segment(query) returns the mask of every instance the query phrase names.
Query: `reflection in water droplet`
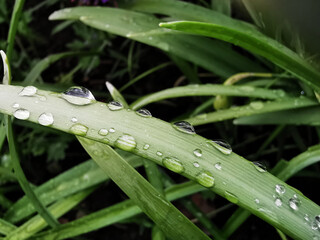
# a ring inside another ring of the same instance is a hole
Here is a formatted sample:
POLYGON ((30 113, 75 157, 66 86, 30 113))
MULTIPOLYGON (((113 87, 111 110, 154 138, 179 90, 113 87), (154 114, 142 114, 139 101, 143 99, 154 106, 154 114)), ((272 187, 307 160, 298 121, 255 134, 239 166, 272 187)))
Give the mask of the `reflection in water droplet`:
POLYGON ((109 131, 110 133, 114 133, 115 131, 115 129, 114 128, 110 128, 109 131))
POLYGON ((183 172, 184 170, 184 168, 180 161, 178 159, 170 157, 165 157, 167 158, 164 158, 162 162, 165 167, 174 172, 179 173, 183 172))
POLYGON ((308 222, 310 221, 309 215, 307 214, 305 214, 304 217, 305 221, 308 222))
POLYGON ((217 170, 221 170, 222 168, 221 163, 219 162, 214 165, 217 170))
POLYGON ((198 168, 200 166, 198 162, 194 162, 193 165, 194 167, 198 168))
POLYGON ((163 155, 162 152, 158 151, 157 150, 156 155, 161 156, 163 155))
POLYGON ((145 117, 147 117, 145 118, 152 117, 152 114, 146 109, 143 108, 135 112, 140 116, 145 117))
POLYGON ((225 141, 220 140, 218 141, 208 141, 206 142, 212 145, 221 152, 227 155, 231 154, 232 153, 232 149, 230 145, 230 144, 225 141))
POLYGON ((26 88, 25 86, 19 94, 19 96, 34 96, 37 92, 37 88, 33 86, 26 86, 26 88))
POLYGON ((251 102, 250 105, 253 109, 258 110, 263 108, 264 106, 263 102, 259 101, 255 101, 257 102, 251 102))
POLYGON ((85 136, 87 134, 88 128, 85 126, 81 124, 75 124, 70 128, 70 132, 76 135, 85 136))
POLYGON ((83 87, 73 86, 75 87, 71 87, 66 91, 62 94, 62 98, 69 102, 70 103, 76 105, 87 105, 92 103, 95 102, 95 99, 91 92, 87 89, 83 87))
POLYGON ((179 121, 181 122, 177 122, 173 123, 173 127, 179 131, 182 132, 189 134, 195 134, 195 131, 193 126, 189 123, 185 121, 179 121))
POLYGON ((149 144, 145 144, 143 148, 144 150, 148 150, 150 146, 149 144))
POLYGON ((107 104, 108 108, 112 111, 120 110, 124 108, 122 104, 120 102, 116 101, 112 101, 107 104))
POLYGON ((298 210, 301 203, 299 199, 294 197, 295 198, 290 198, 289 200, 289 204, 290 208, 296 211, 298 210))
POLYGON ((134 150, 136 146, 136 142, 134 138, 131 135, 125 134, 121 136, 116 140, 116 144, 115 145, 119 148, 125 151, 130 151, 134 150))
POLYGON ((193 154, 197 157, 202 157, 202 151, 199 149, 195 149, 193 152, 193 154))
POLYGON ((284 186, 280 184, 277 184, 275 187, 275 191, 280 195, 284 194, 286 190, 284 186))
POLYGON ((315 216, 315 220, 314 220, 317 224, 320 229, 320 215, 316 215, 318 216, 315 216))
POLYGON ((108 130, 103 128, 99 130, 98 134, 102 136, 106 136, 108 134, 108 130))
POLYGON ((236 204, 236 202, 237 204, 239 200, 238 200, 237 196, 227 191, 225 191, 225 198, 231 202, 236 204))
POLYGON ((311 229, 314 230, 318 230, 319 228, 318 224, 314 221, 311 223, 311 229))
POLYGON ((54 120, 53 115, 50 113, 44 113, 40 115, 38 119, 39 124, 40 124, 44 126, 49 126, 53 124, 54 120))
POLYGON ((30 114, 30 112, 28 110, 24 109, 19 109, 15 111, 13 115, 14 115, 14 117, 21 120, 25 120, 29 118, 30 114))
POLYGON ((282 206, 282 200, 280 198, 276 198, 275 201, 274 201, 276 206, 278 207, 282 206))
POLYGON ((71 122, 75 123, 79 120, 75 117, 73 117, 71 120, 71 122))
POLYGON ((262 162, 258 161, 253 161, 255 162, 252 162, 254 166, 256 169, 257 170, 262 173, 266 172, 267 171, 267 167, 262 162))
POLYGON ((209 172, 208 171, 204 171, 204 172, 199 173, 196 177, 197 182, 203 186, 206 187, 213 187, 215 182, 213 175, 209 172))
POLYGON ((17 103, 15 103, 11 106, 14 108, 19 108, 21 106, 17 103))

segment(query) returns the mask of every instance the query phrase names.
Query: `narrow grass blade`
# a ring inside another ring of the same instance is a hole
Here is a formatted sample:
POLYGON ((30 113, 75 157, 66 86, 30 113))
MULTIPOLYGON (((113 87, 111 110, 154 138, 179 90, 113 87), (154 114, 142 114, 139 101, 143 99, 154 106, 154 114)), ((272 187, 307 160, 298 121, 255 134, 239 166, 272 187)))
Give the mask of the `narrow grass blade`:
POLYGON ((17 227, 10 223, 2 219, 0 219, 0 233, 6 235, 7 235, 11 232, 15 230, 17 227))
MULTIPOLYGON (((286 98, 276 101, 264 102, 258 101, 252 102, 247 105, 238 107, 234 107, 227 109, 214 112, 201 114, 192 118, 187 119, 185 120, 189 122, 194 125, 200 125, 231 119, 238 118, 246 116, 256 115, 268 112, 272 112, 269 114, 277 114, 276 111, 279 111, 289 109, 296 111, 300 108, 304 108, 306 107, 318 105, 317 102, 308 98, 286 98)), ((235 124, 239 124, 237 119, 233 121, 235 124)))
POLYGON ((120 102, 126 109, 130 107, 129 106, 124 98, 121 94, 110 82, 106 82, 106 86, 111 95, 114 100, 120 102))
POLYGON ((217 84, 205 84, 201 85, 191 85, 179 87, 168 89, 151 94, 141 98, 131 104, 132 109, 137 109, 142 107, 153 102, 162 100, 170 98, 182 97, 191 96, 209 96, 220 95, 231 96, 252 97, 266 99, 275 99, 287 97, 286 96, 285 92, 281 90, 272 90, 260 88, 256 88, 248 86, 228 86, 217 84))
MULTIPOLYGON (((171 124, 152 117, 147 118, 140 116, 133 111, 122 110, 114 111, 108 109, 107 105, 100 102, 94 102, 85 106, 80 106, 69 103, 58 94, 37 89, 37 95, 45 96, 47 100, 36 103, 33 97, 18 96, 23 87, 0 85, 0 112, 14 116, 17 109, 12 108, 12 103, 19 103, 20 107, 30 112, 28 120, 37 124, 39 116, 44 112, 50 112, 54 118, 54 124, 50 127, 81 136, 122 149, 151 160, 161 165, 166 166, 163 162, 167 157, 174 157, 178 159, 182 166, 175 170, 188 178, 206 186, 211 190, 244 208, 266 221, 290 236, 296 238, 312 238, 314 233, 310 230, 309 226, 305 225, 303 216, 307 214, 311 216, 320 211, 319 207, 301 193, 267 172, 261 172, 256 169, 255 165, 235 153, 217 148, 208 140, 196 134, 188 134, 179 130, 171 124), (283 204, 280 208, 275 205, 273 196, 276 184, 282 184, 286 189, 286 194, 282 197, 283 204), (291 209, 289 201, 295 194, 301 202, 297 211, 291 209), (196 149, 202 149, 201 165, 197 168, 192 164, 199 159, 192 153, 196 149), (116 130, 106 136, 102 136, 98 133, 101 128, 108 129, 112 128, 116 130), (128 145, 121 141, 131 135, 135 143, 133 148, 132 142, 128 145), (214 166, 217 162, 221 163, 221 171, 214 166), (77 117, 78 123, 71 122, 72 117, 77 117), (259 199, 261 205, 256 205, 254 199, 259 199), (143 149, 146 144, 150 145, 148 150, 143 149), (161 157, 157 152, 162 153, 161 157)), ((314 104, 313 100, 299 98, 302 103, 314 104)))
POLYGON ((145 214, 149 216, 166 235, 167 237, 175 239, 210 239, 199 229, 168 201, 149 183, 138 173, 119 155, 111 148, 107 145, 80 137, 78 139, 85 149, 107 175, 142 209, 145 214), (175 227, 179 224, 179 228, 175 227))
POLYGON ((225 24, 213 23, 189 22, 185 21, 166 23, 161 23, 160 26, 167 28, 181 31, 215 38, 238 45, 251 52, 257 54, 266 58, 294 75, 314 89, 318 91, 320 90, 320 83, 318 80, 320 77, 320 72, 319 72, 296 54, 288 48, 274 40, 267 37, 255 29, 247 25, 239 25, 235 19, 234 22, 225 24))
POLYGON ((292 109, 281 111, 269 113, 260 114, 246 117, 242 117, 234 120, 234 123, 240 125, 260 125, 267 124, 265 125, 274 124, 284 124, 299 125, 303 125, 320 126, 319 115, 320 117, 320 107, 316 106, 311 106, 313 107, 309 107, 297 109, 292 109))
MULTIPOLYGON (((131 200, 127 200, 122 202, 90 214, 72 222, 61 225, 58 228, 46 231, 37 235, 35 238, 37 240, 44 239, 53 239, 57 240, 66 239, 73 237, 92 231, 99 229, 124 220, 142 213, 142 210, 131 200)), ((182 184, 175 185, 169 188, 165 191, 167 200, 171 201, 193 194, 193 193, 205 190, 206 189, 195 183, 190 181, 182 184)))

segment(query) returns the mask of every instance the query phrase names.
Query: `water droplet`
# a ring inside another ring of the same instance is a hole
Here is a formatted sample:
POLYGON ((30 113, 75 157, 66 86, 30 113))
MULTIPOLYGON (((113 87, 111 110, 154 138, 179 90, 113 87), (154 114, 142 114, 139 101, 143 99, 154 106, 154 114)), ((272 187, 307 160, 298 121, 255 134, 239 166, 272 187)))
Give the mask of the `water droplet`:
POLYGON ((195 134, 195 131, 193 126, 189 123, 185 121, 179 121, 181 122, 177 122, 173 123, 173 127, 179 131, 182 132, 189 134, 195 134))
POLYGON ((87 134, 88 128, 85 126, 81 124, 75 124, 70 128, 70 132, 76 135, 85 136, 87 134))
POLYGON ((307 214, 305 214, 304 218, 306 222, 309 222, 310 220, 309 215, 307 214))
POLYGON ((109 131, 110 133, 114 133, 115 131, 115 129, 114 128, 110 128, 109 131))
POLYGON ((253 161, 255 162, 252 162, 254 166, 256 169, 257 170, 262 173, 267 172, 267 167, 262 162, 258 161, 253 161))
POLYGON ((316 215, 318 216, 315 216, 315 220, 314 220, 317 224, 320 229, 320 215, 316 215))
POLYGON ((147 117, 145 118, 152 117, 152 114, 146 109, 143 108, 135 112, 140 116, 145 117, 147 117))
POLYGON ((150 146, 149 144, 145 144, 143 148, 144 150, 148 150, 150 146))
POLYGON ((28 110, 24 109, 19 109, 15 111, 13 115, 14 115, 14 117, 21 120, 25 120, 29 118, 30 114, 30 112, 28 110))
POLYGON ((289 204, 290 208, 296 211, 298 210, 301 203, 299 199, 297 198, 290 198, 289 200, 289 204))
POLYGON ((213 187, 215 182, 213 175, 210 172, 207 171, 199 173, 196 177, 197 182, 203 186, 206 187, 213 187))
POLYGON ((102 136, 106 136, 108 134, 108 130, 103 128, 99 130, 98 134, 102 136))
POLYGON ((316 221, 313 221, 311 224, 311 229, 314 230, 318 230, 319 228, 319 227, 316 221))
POLYGON ((198 162, 194 162, 193 165, 194 167, 198 168, 200 166, 198 162))
POLYGON ((221 170, 222 168, 221 163, 219 162, 214 165, 217 170, 221 170))
POLYGON ((49 126, 53 124, 54 120, 53 115, 50 113, 43 113, 39 116, 38 120, 39 124, 43 125, 44 126, 49 126))
POLYGON ((165 167, 174 172, 179 173, 183 172, 184 170, 184 168, 180 161, 178 159, 170 157, 165 157, 167 158, 164 158, 162 162, 165 167))
POLYGON ((15 103, 11 106, 14 108, 19 108, 21 106, 17 103, 15 103))
POLYGON ((162 152, 158 151, 157 150, 156 155, 161 156, 163 155, 162 152))
POLYGON ((275 187, 275 191, 279 194, 281 195, 285 193, 286 190, 284 186, 280 184, 277 184, 275 187))
POLYGON ((92 103, 95 102, 95 99, 91 92, 86 88, 82 87, 74 86, 75 87, 71 87, 66 91, 62 94, 62 98, 69 102, 70 103, 76 105, 87 105, 92 103))
POLYGON ((121 136, 116 140, 116 144, 115 145, 119 148, 125 151, 130 151, 134 150, 136 146, 136 142, 134 138, 130 135, 126 134, 121 136))
POLYGON ((275 201, 274 201, 276 206, 278 207, 282 206, 282 200, 280 198, 276 198, 275 201))
POLYGON ((260 200, 256 198, 255 200, 254 200, 256 204, 259 204, 260 202, 260 200))
POLYGON ((37 92, 37 88, 33 86, 26 86, 26 88, 25 86, 19 94, 19 96, 34 96, 37 92))
POLYGON ((225 194, 224 194, 226 199, 235 204, 238 203, 239 200, 238 200, 237 196, 227 191, 226 190, 225 194))
POLYGON ((109 24, 105 24, 105 28, 109 28, 111 26, 109 24))
POLYGON ((75 123, 79 120, 75 117, 73 117, 71 120, 71 122, 75 123))
POLYGON ((112 101, 107 104, 108 108, 112 111, 120 110, 124 108, 122 104, 120 102, 116 101, 112 101))
POLYGON ((202 151, 199 149, 195 149, 193 152, 193 154, 197 157, 202 157, 202 151))
POLYGON ((263 108, 264 106, 263 102, 259 101, 255 101, 257 102, 251 102, 250 105, 253 109, 258 110, 263 108))
POLYGON ((231 154, 232 153, 232 149, 230 145, 226 142, 221 140, 217 141, 208 141, 207 143, 211 144, 213 146, 221 152, 227 155, 231 154))

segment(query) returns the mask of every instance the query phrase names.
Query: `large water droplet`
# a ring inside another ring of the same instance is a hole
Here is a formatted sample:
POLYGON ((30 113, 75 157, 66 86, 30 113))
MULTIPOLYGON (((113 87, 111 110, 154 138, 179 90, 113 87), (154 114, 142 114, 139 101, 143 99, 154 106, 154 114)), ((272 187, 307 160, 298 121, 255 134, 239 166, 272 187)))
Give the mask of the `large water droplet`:
POLYGON ((275 201, 274 201, 276 206, 278 207, 282 206, 282 200, 280 198, 276 198, 275 201))
POLYGON ((258 110, 263 108, 264 106, 263 102, 259 101, 254 101, 256 102, 251 102, 250 105, 253 109, 258 110))
POLYGON ((108 134, 108 130, 104 128, 103 128, 99 130, 98 134, 102 136, 106 136, 108 134))
POLYGON ((301 203, 299 199, 295 197, 289 199, 289 204, 290 208, 296 211, 298 210, 301 203))
POLYGON ((235 204, 239 203, 237 202, 239 201, 237 196, 227 191, 226 190, 225 194, 224 194, 226 199, 235 204))
POLYGON ((85 136, 87 134, 88 128, 85 126, 81 124, 75 124, 70 128, 70 132, 76 135, 83 136, 85 136))
POLYGON ((275 191, 280 195, 284 194, 286 190, 284 186, 280 184, 277 184, 275 187, 275 191))
POLYGON ((144 150, 148 150, 150 146, 149 144, 145 144, 143 148, 144 150))
POLYGON ((107 104, 107 105, 109 109, 113 111, 120 110, 124 108, 123 106, 120 102, 116 101, 112 101, 107 104))
POLYGON ((255 162, 252 162, 254 166, 258 171, 263 173, 267 171, 267 167, 262 162, 258 161, 253 161, 255 162))
POLYGON ((204 172, 199 173, 196 177, 197 182, 203 186, 206 187, 213 187, 215 182, 213 175, 209 172, 208 171, 204 171, 204 172))
POLYGON ((179 173, 183 172, 184 170, 184 168, 180 161, 178 159, 171 157, 168 157, 164 158, 162 162, 165 167, 174 172, 179 173))
POLYGON ((202 157, 202 151, 199 149, 195 149, 193 152, 193 154, 197 157, 202 157))
POLYGON ((53 124, 54 120, 53 115, 50 113, 43 113, 39 116, 38 120, 39 124, 43 125, 44 126, 49 126, 53 124))
POLYGON ((145 117, 147 117, 145 118, 152 117, 152 114, 146 109, 143 108, 135 112, 140 116, 145 117))
POLYGON ((26 86, 26 88, 25 86, 19 94, 19 96, 34 96, 37 92, 37 88, 33 86, 26 86))
POLYGON ((134 150, 136 146, 136 142, 134 138, 131 135, 125 134, 121 136, 116 140, 116 144, 115 145, 119 148, 125 151, 130 151, 134 150))
POLYGON ((221 152, 227 155, 231 154, 232 153, 232 149, 230 145, 230 144, 225 141, 220 140, 218 141, 208 141, 208 143, 212 145, 221 152))
POLYGON ((214 165, 217 170, 221 170, 222 168, 221 163, 219 162, 214 165))
POLYGON ((63 98, 70 103, 76 105, 87 105, 92 103, 95 102, 95 99, 91 92, 86 88, 82 87, 74 86, 75 87, 71 87, 66 91, 62 94, 62 98, 63 98))
POLYGON ((189 123, 185 121, 181 121, 173 123, 173 127, 179 131, 184 133, 191 134, 195 134, 195 131, 193 126, 189 123))
POLYGON ((19 109, 15 111, 13 115, 14 115, 14 117, 21 120, 25 120, 29 118, 30 114, 30 112, 28 110, 24 109, 19 109))

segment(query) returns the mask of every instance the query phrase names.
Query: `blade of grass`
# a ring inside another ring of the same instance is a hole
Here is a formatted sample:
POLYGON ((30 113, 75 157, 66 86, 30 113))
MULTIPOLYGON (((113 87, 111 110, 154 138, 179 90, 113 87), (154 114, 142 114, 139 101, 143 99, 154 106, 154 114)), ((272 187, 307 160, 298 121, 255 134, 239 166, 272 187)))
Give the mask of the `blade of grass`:
POLYGON ((2 219, 0 219, 0 233, 6 235, 7 235, 11 232, 15 230, 17 227, 10 223, 2 219))
POLYGON ((287 97, 286 96, 285 92, 281 90, 272 90, 260 88, 256 88, 245 86, 226 86, 218 84, 204 84, 202 85, 191 85, 179 87, 172 88, 160 91, 143 97, 137 100, 131 104, 131 108, 138 109, 144 106, 153 102, 162 100, 170 98, 182 97, 191 96, 208 96, 221 95, 230 96, 253 97, 265 99, 275 99, 287 97))
POLYGON ((129 106, 122 95, 121 94, 110 82, 106 82, 106 86, 111 95, 114 100, 120 102, 126 109, 130 107, 129 106))
POLYGON ((320 91, 320 83, 318 80, 320 77, 320 73, 295 53, 288 48, 274 40, 267 37, 252 27, 244 25, 239 26, 235 20, 232 24, 228 24, 192 22, 183 21, 179 22, 161 23, 160 26, 167 28, 204 36, 216 38, 240 46, 249 51, 264 57, 297 77, 315 90, 320 91))
MULTIPOLYGON (((152 117, 148 118, 141 117, 133 111, 122 110, 112 111, 103 103, 97 102, 84 106, 73 105, 61 98, 59 94, 41 90, 37 90, 37 94, 46 97, 46 101, 35 103, 34 98, 18 96, 23 87, 0 85, 0 112, 13 115, 16 109, 12 109, 12 104, 16 102, 20 104, 21 108, 27 109, 30 113, 28 121, 37 123, 39 116, 44 112, 51 112, 54 117, 54 124, 50 127, 81 136, 103 143, 107 141, 109 145, 124 149, 138 155, 151 160, 163 166, 163 159, 167 157, 176 157, 181 163, 184 170, 180 174, 206 185, 213 191, 246 209, 282 231, 292 237, 299 238, 312 238, 315 233, 310 230, 309 226, 305 225, 303 216, 307 214, 311 216, 320 211, 318 206, 298 191, 267 172, 262 173, 256 169, 255 165, 235 153, 225 154, 215 147, 206 139, 196 134, 189 134, 179 131, 170 124, 152 117), (284 205, 280 208, 276 207, 272 196, 275 192, 275 184, 282 184, 286 189, 286 193, 282 198, 284 205), (121 138, 127 135, 134 136, 136 147, 128 149, 121 145, 121 138), (201 165, 196 169, 193 164, 196 158, 192 151, 198 148, 202 150, 201 165), (297 211, 290 209, 289 201, 295 193, 301 202, 297 211), (106 137, 101 137, 97 132, 102 128, 114 128, 115 132, 110 134, 106 137), (222 167, 221 171, 214 167, 216 160, 220 162, 222 167), (257 206, 254 201, 258 197, 262 206, 257 206), (77 117, 78 123, 74 124, 70 119, 77 117), (146 143, 150 145, 148 150, 143 149, 146 143), (208 176, 204 181, 201 177, 208 176), (80 127, 80 131, 73 131, 76 129, 80 127), (234 197, 230 199, 230 192, 234 197), (161 152, 162 156, 156 153, 161 152)), ((302 102, 307 101, 302 98, 302 102)))

